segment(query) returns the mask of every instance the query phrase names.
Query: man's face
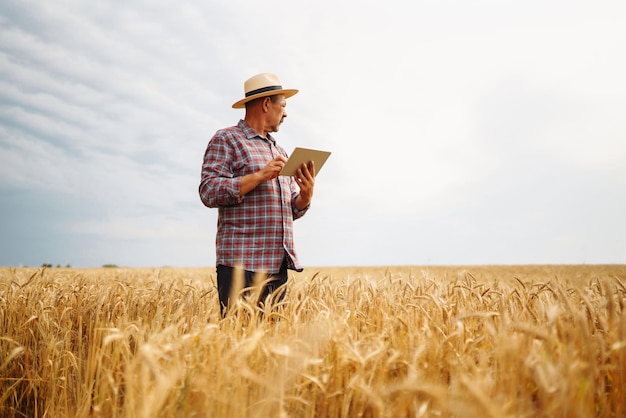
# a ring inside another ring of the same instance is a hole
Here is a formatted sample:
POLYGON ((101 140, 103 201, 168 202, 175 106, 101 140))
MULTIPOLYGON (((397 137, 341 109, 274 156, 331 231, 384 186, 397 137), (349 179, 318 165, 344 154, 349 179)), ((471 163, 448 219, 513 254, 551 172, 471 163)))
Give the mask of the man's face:
POLYGON ((286 109, 286 100, 284 95, 277 95, 275 103, 269 100, 268 125, 270 132, 278 132, 280 125, 287 116, 286 109))

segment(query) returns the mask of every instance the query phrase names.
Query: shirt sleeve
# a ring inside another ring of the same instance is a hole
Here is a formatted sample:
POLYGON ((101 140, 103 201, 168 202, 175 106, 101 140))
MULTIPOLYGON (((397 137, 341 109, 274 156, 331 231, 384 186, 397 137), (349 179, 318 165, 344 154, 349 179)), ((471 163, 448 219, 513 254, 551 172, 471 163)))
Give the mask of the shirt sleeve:
POLYGON ((209 143, 205 152, 202 168, 199 190, 200 198, 204 205, 211 208, 234 205, 240 203, 244 199, 240 195, 241 177, 235 176, 235 171, 237 168, 237 150, 233 148, 230 142, 223 132, 218 131, 209 143))

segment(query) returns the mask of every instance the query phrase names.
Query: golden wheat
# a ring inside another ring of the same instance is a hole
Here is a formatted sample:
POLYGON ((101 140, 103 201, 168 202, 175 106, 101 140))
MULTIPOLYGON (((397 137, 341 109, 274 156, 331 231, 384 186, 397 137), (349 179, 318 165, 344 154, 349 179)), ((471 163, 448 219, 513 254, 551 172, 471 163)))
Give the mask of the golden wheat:
POLYGON ((242 300, 224 320, 220 319, 213 269, 0 269, 0 416, 35 417, 459 417, 626 417, 626 266, 600 266, 366 267, 310 269, 292 276, 284 303, 261 311, 254 300, 242 300))

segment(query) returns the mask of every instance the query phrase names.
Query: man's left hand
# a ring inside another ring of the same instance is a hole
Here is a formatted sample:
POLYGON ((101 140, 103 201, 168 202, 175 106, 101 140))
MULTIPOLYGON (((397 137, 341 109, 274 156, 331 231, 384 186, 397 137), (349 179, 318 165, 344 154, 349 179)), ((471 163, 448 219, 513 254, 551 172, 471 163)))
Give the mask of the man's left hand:
POLYGON ((315 182, 315 169, 313 160, 307 164, 303 164, 297 171, 295 177, 296 182, 300 188, 300 194, 296 201, 296 207, 300 210, 302 210, 310 204, 313 194, 315 182))

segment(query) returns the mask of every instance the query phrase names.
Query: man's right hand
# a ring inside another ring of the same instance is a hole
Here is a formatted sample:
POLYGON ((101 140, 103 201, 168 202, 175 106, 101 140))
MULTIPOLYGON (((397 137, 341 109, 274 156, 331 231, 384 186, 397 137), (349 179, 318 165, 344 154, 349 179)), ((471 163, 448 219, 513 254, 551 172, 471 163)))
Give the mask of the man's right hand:
POLYGON ((258 172, 261 177, 261 181, 266 181, 271 180, 277 177, 287 161, 287 157, 279 156, 272 160, 262 169, 258 172))
POLYGON ((274 179, 277 177, 287 161, 287 158, 282 156, 278 156, 271 160, 267 165, 257 172, 242 177, 240 189, 240 196, 243 196, 258 186, 262 182, 274 179))

